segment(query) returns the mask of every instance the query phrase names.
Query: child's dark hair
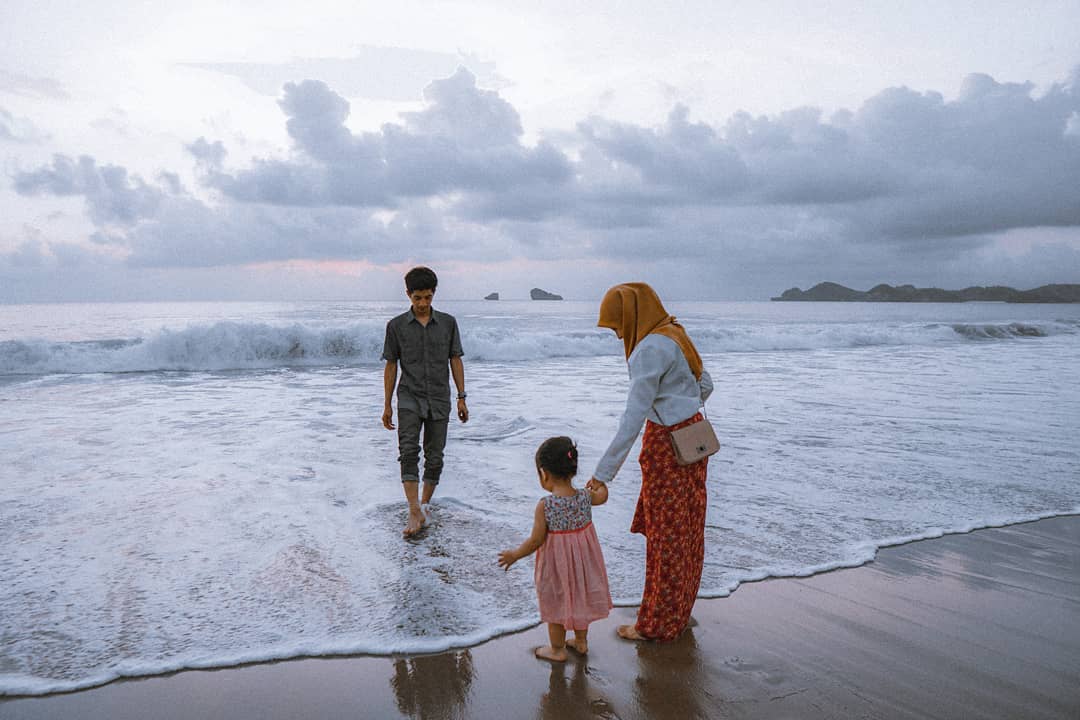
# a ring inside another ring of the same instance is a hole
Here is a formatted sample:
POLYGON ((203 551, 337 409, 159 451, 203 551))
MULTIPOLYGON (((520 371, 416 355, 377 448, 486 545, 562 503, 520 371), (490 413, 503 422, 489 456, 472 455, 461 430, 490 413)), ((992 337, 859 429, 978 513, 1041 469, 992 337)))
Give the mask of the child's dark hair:
POLYGON ((435 290, 438 282, 436 274, 430 268, 423 266, 419 266, 413 268, 406 273, 405 277, 405 281, 407 292, 411 294, 416 291, 425 290, 435 290))
POLYGON ((535 460, 538 471, 542 469, 557 477, 564 478, 570 478, 577 474, 578 466, 578 450, 572 439, 565 436, 547 438, 539 447, 535 456, 535 460))

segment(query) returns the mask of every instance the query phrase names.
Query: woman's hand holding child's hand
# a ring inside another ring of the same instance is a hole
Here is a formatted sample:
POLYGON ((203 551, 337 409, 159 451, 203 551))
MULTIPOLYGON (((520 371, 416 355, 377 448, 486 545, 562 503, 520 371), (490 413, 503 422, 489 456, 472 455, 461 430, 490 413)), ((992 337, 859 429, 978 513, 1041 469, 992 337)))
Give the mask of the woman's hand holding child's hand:
POLYGON ((607 485, 593 476, 586 484, 586 488, 590 493, 592 497, 592 505, 600 505, 605 503, 608 498, 608 492, 607 485))
POLYGON ((506 570, 518 560, 518 558, 514 550, 504 550, 499 553, 498 565, 506 570))

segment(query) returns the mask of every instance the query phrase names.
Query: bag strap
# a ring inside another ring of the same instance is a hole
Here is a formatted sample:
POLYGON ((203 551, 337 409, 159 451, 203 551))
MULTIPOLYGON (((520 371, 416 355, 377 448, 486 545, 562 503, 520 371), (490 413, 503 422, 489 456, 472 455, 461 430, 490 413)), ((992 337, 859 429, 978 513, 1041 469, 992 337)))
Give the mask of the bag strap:
MULTIPOLYGON (((651 404, 651 408, 660 420, 664 427, 670 427, 663 419, 656 407, 655 403, 651 404)), ((699 409, 702 413, 705 419, 708 420, 707 411, 706 411, 704 403, 700 403, 699 409)))

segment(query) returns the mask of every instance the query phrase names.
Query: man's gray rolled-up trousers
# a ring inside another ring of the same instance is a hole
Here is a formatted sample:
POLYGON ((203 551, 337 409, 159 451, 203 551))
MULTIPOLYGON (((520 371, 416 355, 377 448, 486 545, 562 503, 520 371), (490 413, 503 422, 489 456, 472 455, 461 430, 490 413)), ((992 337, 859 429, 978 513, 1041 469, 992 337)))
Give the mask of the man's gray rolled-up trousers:
POLYGON ((402 482, 418 482, 420 478, 419 471, 419 455, 421 447, 421 429, 423 433, 424 470, 423 483, 437 485, 441 476, 449 419, 438 420, 422 416, 410 410, 399 409, 398 426, 399 459, 402 482))

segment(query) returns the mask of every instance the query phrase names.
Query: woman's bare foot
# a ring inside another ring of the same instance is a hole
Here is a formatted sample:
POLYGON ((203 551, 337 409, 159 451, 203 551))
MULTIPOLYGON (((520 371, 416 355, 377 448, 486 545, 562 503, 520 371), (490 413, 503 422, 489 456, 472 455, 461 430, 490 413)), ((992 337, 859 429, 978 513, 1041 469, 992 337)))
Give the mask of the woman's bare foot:
POLYGON ((639 633, 636 628, 636 625, 630 624, 617 626, 617 632, 618 636, 626 640, 637 641, 646 640, 649 639, 639 633))
POLYGON ((419 508, 414 510, 410 508, 409 515, 409 519, 406 527, 403 531, 403 536, 408 537, 415 535, 423 528, 426 523, 426 518, 423 512, 419 508))
POLYGON ((567 647, 583 655, 588 653, 588 643, 586 639, 575 639, 567 641, 567 647))
POLYGON ((536 658, 560 663, 566 661, 568 656, 565 648, 554 648, 550 646, 537 647, 534 653, 536 658))

